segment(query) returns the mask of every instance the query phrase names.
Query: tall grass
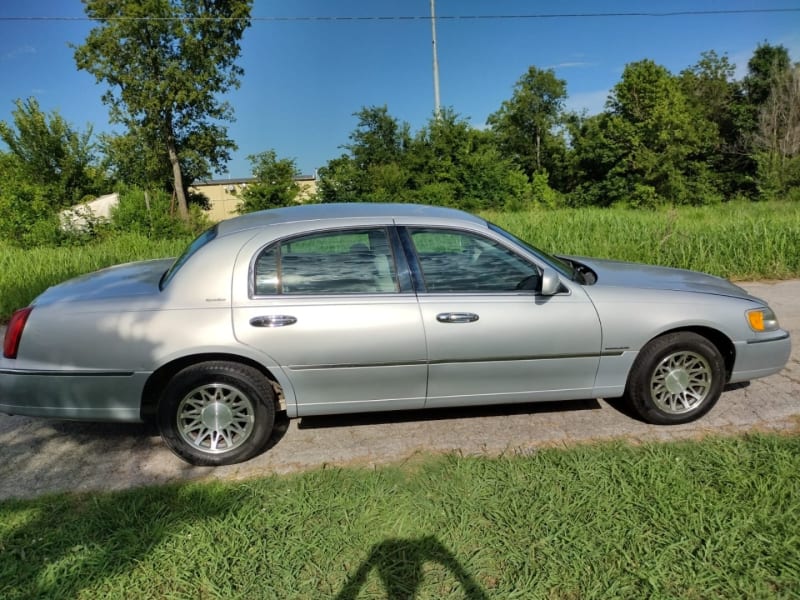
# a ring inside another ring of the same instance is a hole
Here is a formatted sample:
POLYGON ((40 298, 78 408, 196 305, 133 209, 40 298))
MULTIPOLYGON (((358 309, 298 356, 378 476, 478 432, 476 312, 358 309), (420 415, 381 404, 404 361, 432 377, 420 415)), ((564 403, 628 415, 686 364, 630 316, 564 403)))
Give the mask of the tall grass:
POLYGON ((535 210, 523 212, 488 212, 482 215, 543 250, 555 253, 599 257, 692 269, 734 279, 783 279, 800 276, 800 203, 743 203, 736 202, 718 206, 673 208, 656 211, 588 208, 573 210, 535 210))
POLYGON ((800 437, 756 436, 634 447, 619 443, 488 459, 448 456, 377 469, 325 469, 288 477, 272 477, 240 483, 191 484, 111 494, 82 495, 0 503, 0 597, 9 600, 33 598, 336 598, 342 600, 399 598, 524 599, 661 598, 714 599, 745 598, 798 598, 800 589, 800 437))
POLYGON ((0 243, 0 323, 7 320, 13 310, 25 306, 36 296, 50 286, 78 275, 116 264, 138 260, 179 255, 191 238, 157 240, 138 234, 123 234, 99 242, 83 246, 53 247, 40 247, 29 249, 22 249, 0 243))
MULTIPOLYGON (((486 212, 484 216, 541 249, 555 253, 591 256, 693 269, 735 279, 782 279, 800 276, 800 203, 730 203, 722 206, 695 208, 677 208, 654 211, 592 208, 551 210, 542 209, 517 212, 486 212)), ((5 322, 14 309, 26 305, 47 287, 71 277, 120 262, 177 255, 189 241, 188 237, 181 239, 155 240, 131 232, 86 246, 22 250, 0 243, 0 322, 5 322)))

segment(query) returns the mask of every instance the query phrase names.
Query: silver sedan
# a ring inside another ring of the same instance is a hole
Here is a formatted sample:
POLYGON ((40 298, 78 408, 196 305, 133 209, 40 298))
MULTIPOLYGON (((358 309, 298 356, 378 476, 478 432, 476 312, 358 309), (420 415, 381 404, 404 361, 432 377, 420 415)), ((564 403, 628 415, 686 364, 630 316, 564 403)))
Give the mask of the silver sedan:
POLYGON ((625 396, 641 419, 658 424, 676 424, 698 419, 715 405, 726 384, 767 376, 784 368, 790 353, 790 339, 766 303, 723 279, 689 271, 577 257, 553 257, 482 219, 454 209, 392 204, 334 204, 300 206, 253 213, 219 223, 199 236, 178 259, 123 264, 53 286, 13 316, 6 331, 0 369, 0 412, 67 419, 122 421, 157 420, 163 439, 177 455, 196 465, 222 465, 246 460, 266 448, 278 410, 294 416, 625 396))

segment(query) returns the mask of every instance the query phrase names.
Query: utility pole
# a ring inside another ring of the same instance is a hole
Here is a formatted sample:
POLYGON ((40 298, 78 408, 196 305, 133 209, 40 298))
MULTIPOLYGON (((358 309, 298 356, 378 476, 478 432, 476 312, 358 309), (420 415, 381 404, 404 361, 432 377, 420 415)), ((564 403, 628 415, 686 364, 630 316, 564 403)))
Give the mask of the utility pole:
POLYGON ((432 36, 433 70, 434 96, 434 116, 438 119, 440 115, 440 100, 439 77, 438 55, 437 48, 436 28, 435 7, 435 0, 430 0, 432 36))

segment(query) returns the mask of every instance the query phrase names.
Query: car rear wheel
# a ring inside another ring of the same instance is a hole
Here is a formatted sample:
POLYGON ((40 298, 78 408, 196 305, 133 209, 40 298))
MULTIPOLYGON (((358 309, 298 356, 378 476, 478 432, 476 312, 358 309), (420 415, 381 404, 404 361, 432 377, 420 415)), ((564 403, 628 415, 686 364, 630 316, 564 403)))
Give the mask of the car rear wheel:
POLYGON ((716 346, 703 336, 689 332, 677 332, 654 339, 643 348, 633 365, 627 387, 627 397, 632 407, 641 418, 652 424, 676 424, 689 422, 699 418, 710 410, 720 397, 723 388, 725 373, 724 361, 716 346))
POLYGON ((241 364, 225 362, 204 362, 182 369, 169 382, 158 406, 158 423, 161 436, 173 452, 189 463, 200 466, 220 466, 248 460, 264 449, 272 432, 275 416, 275 396, 269 381, 255 368, 241 364))

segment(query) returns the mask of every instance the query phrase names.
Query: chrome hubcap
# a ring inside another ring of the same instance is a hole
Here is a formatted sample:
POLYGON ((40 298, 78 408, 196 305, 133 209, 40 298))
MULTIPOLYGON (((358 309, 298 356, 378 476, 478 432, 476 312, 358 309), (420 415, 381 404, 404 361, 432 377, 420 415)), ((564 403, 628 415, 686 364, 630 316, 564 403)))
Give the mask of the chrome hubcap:
POLYGON ((178 431, 182 439, 191 446, 203 452, 217 454, 229 452, 242 445, 252 434, 255 422, 253 405, 251 400, 237 388, 224 384, 215 383, 201 386, 188 393, 179 404, 177 412, 178 431))
POLYGON ((651 378, 650 387, 652 399, 662 411, 672 414, 682 414, 695 409, 707 398, 712 384, 712 373, 710 365, 704 357, 696 353, 687 351, 679 351, 671 354, 664 358, 655 369, 651 378))

